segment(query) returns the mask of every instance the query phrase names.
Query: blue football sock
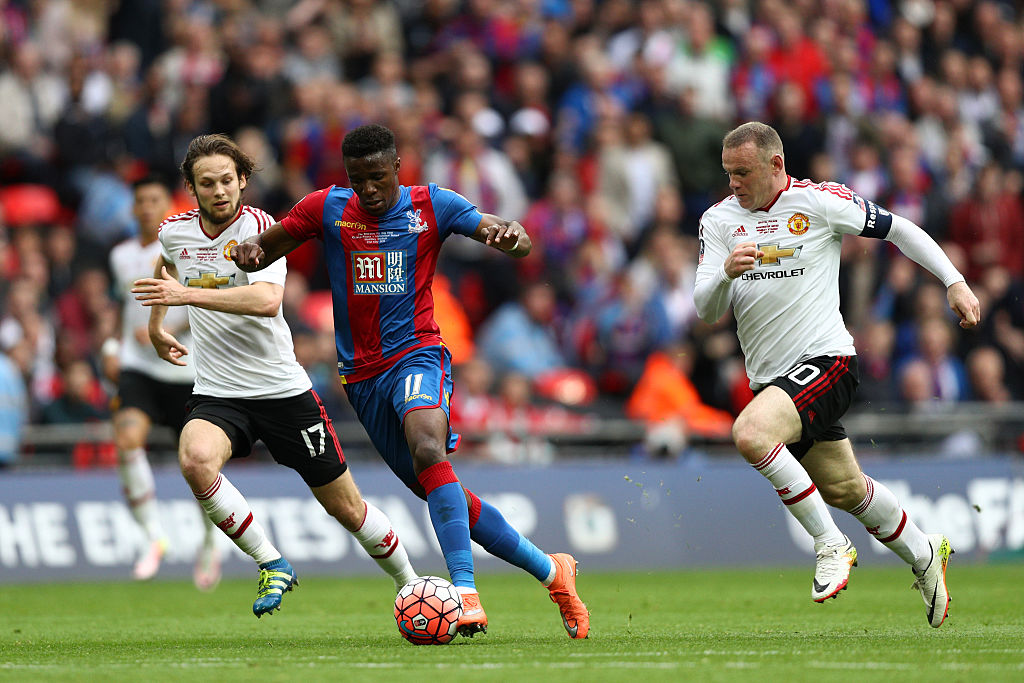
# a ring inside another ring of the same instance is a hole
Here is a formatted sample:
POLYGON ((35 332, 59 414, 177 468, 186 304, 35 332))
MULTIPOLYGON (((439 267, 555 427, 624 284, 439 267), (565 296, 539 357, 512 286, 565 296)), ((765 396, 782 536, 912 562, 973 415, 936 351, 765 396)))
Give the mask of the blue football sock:
POLYGON ((472 540, 481 545, 487 552, 528 572, 542 582, 547 578, 551 570, 551 558, 510 525, 496 508, 481 499, 481 508, 479 518, 470 531, 472 540))
POLYGON ((455 586, 475 589, 474 572, 469 529, 469 516, 462 485, 456 481, 433 489, 426 497, 431 521, 442 550, 451 580, 455 586))

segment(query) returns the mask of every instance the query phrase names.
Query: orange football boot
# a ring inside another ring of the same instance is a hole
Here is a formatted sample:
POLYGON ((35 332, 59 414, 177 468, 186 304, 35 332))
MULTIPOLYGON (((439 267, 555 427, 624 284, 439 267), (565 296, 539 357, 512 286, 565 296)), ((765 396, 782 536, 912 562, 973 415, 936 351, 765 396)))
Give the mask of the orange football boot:
POLYGON ((589 611, 576 592, 577 561, 570 555, 565 553, 558 553, 549 555, 557 567, 555 577, 549 587, 550 599, 557 604, 561 613, 563 624, 570 638, 577 639, 587 638, 589 631, 589 611))
POLYGON ((463 607, 463 611, 457 626, 458 631, 462 636, 469 637, 473 637, 477 632, 486 633, 487 627, 487 618, 481 604, 478 592, 471 592, 469 593, 461 593, 463 607))

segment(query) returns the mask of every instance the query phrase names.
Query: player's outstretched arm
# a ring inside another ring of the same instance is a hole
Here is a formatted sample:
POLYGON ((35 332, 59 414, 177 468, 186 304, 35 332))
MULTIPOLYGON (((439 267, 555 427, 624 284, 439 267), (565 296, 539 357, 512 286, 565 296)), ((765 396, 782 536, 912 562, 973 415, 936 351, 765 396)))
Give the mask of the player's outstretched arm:
POLYGON ((960 318, 960 326, 965 329, 975 327, 980 320, 980 305, 977 298, 943 250, 928 233, 911 221, 896 214, 892 214, 892 225, 885 238, 899 248, 902 253, 934 274, 947 288, 947 299, 951 308, 960 318))
MULTIPOLYGON (((246 285, 230 287, 225 289, 184 286, 164 266, 159 277, 140 279, 135 282, 132 291, 143 306, 151 307, 181 306, 188 305, 215 311, 235 314, 268 317, 277 316, 283 297, 284 286, 268 282, 257 282, 246 285)), ((150 336, 153 336, 153 322, 151 317, 150 336)))
POLYGON ((268 266, 300 245, 303 241, 297 240, 287 233, 280 223, 276 223, 267 230, 251 237, 230 249, 230 256, 240 270, 247 272, 255 272, 268 266))
POLYGON ((475 240, 499 250, 516 258, 526 257, 532 249, 532 242, 524 227, 517 221, 508 221, 494 214, 482 214, 482 218, 475 232, 470 236, 475 240))

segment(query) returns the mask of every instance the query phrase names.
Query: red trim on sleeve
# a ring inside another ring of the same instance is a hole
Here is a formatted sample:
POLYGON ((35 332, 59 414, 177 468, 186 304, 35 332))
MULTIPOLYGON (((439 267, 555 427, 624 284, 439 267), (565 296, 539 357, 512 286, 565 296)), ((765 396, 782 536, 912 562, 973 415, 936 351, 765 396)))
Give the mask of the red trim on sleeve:
POLYGON ((321 189, 307 195, 297 203, 280 222, 281 226, 293 238, 304 241, 313 238, 323 238, 323 218, 326 199, 334 185, 330 187, 321 189))
POLYGON ((426 496, 434 490, 442 486, 452 483, 460 483, 450 462, 445 459, 421 471, 417 477, 419 482, 424 488, 426 496))

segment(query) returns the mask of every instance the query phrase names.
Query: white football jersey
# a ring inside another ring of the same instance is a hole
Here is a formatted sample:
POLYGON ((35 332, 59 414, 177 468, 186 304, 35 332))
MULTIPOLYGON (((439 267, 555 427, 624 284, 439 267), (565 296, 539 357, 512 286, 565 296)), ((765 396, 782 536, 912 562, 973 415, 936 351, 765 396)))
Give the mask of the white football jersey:
MULTIPOLYGON (((196 375, 194 393, 208 396, 259 399, 293 397, 311 388, 311 383, 305 371, 296 361, 291 333, 280 309, 274 317, 233 314, 189 306, 188 311, 193 342, 185 362, 194 362, 196 375)), ((235 221, 214 238, 204 231, 198 208, 164 220, 159 234, 163 258, 177 267, 179 281, 188 287, 225 288, 243 286, 257 282, 267 282, 285 286, 286 262, 283 257, 261 271, 249 273, 239 270, 229 256, 229 249, 234 245, 269 228, 275 222, 267 213, 244 205, 235 221)))
POLYGON ((841 184, 799 181, 789 177, 787 187, 766 207, 752 212, 741 207, 734 195, 705 211, 700 224, 700 257, 696 281, 717 277, 726 259, 738 243, 754 242, 764 254, 755 267, 730 283, 730 297, 749 379, 755 388, 770 382, 802 360, 823 355, 854 355, 853 338, 846 327, 839 308, 839 277, 841 238, 846 234, 884 238, 892 224, 892 215, 841 184))
MULTIPOLYGON (((144 246, 137 237, 122 242, 112 249, 109 260, 116 293, 122 304, 121 342, 119 355, 121 368, 142 373, 157 380, 172 383, 193 384, 194 372, 191 366, 176 366, 161 359, 152 344, 147 341, 141 343, 136 339, 135 329, 148 327, 150 309, 136 300, 130 290, 135 280, 153 276, 161 251, 160 242, 156 240, 144 246)), ((183 326, 187 321, 187 311, 180 307, 168 308, 166 323, 175 327, 183 326)), ((186 330, 175 334, 177 339, 191 349, 192 340, 190 333, 186 330)))

